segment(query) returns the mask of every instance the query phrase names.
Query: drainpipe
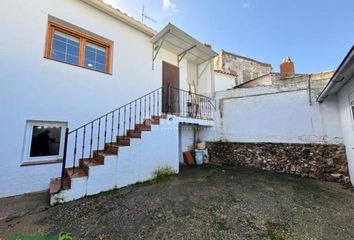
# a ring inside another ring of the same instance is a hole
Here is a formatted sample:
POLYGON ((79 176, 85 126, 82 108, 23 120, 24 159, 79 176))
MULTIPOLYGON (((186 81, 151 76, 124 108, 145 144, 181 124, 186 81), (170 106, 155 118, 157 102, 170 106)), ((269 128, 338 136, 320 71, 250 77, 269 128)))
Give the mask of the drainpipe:
POLYGON ((211 61, 210 67, 211 79, 211 97, 214 98, 215 98, 215 83, 214 68, 214 58, 213 58, 209 61, 211 61))
POLYGON ((312 102, 311 87, 311 76, 313 75, 309 74, 308 77, 308 96, 309 106, 312 106, 312 102))

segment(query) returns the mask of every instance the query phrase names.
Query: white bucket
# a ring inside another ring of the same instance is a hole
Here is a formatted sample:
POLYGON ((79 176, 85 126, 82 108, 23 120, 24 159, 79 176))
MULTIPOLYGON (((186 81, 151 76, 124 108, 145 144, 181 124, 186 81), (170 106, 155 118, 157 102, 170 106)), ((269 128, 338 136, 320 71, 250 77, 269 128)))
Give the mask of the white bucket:
POLYGON ((196 149, 195 152, 195 160, 197 165, 202 165, 203 163, 203 150, 200 150, 196 149))
POLYGON ((197 143, 197 149, 202 150, 204 150, 206 147, 206 143, 204 142, 201 142, 197 143))

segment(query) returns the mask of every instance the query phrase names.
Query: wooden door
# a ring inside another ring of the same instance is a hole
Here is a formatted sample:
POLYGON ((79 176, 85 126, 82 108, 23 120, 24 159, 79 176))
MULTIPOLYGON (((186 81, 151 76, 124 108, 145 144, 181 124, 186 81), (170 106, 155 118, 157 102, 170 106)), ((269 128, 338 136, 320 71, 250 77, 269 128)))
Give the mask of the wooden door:
POLYGON ((163 89, 162 94, 162 112, 165 113, 172 113, 177 114, 179 110, 179 90, 178 92, 179 86, 179 68, 176 66, 171 64, 164 61, 163 60, 162 73, 163 71, 162 82, 163 89))

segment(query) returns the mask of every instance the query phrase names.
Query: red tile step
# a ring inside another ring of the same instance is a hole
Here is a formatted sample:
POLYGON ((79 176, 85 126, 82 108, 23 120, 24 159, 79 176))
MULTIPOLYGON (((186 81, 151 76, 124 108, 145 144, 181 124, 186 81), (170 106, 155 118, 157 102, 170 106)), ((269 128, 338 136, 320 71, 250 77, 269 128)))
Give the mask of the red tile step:
POLYGON ((88 158, 80 159, 79 166, 79 168, 81 168, 85 171, 88 176, 89 173, 89 168, 90 166, 94 166, 103 165, 104 163, 104 157, 103 155, 99 155, 95 157, 97 158, 88 158))
MULTIPOLYGON (((49 193, 50 191, 50 195, 51 194, 57 193, 60 189, 61 182, 61 178, 53 178, 52 180, 51 178, 49 193)), ((71 185, 70 179, 68 178, 66 178, 64 182, 64 190, 70 189, 71 185)))
POLYGON ((106 143, 104 147, 105 154, 106 153, 113 155, 118 155, 118 150, 121 145, 117 143, 113 142, 115 143, 106 143))
POLYGON ((74 178, 84 177, 88 176, 86 171, 83 168, 77 167, 73 168, 66 168, 65 171, 65 175, 66 177, 70 177, 71 179, 74 178))
POLYGON ((151 126, 147 126, 143 124, 136 124, 135 126, 135 130, 142 131, 151 131, 151 126))
POLYGON ((130 146, 130 138, 126 136, 119 136, 116 138, 116 142, 117 146, 130 146))
POLYGON ((141 131, 137 130, 128 130, 127 133, 127 137, 132 138, 141 138, 141 131))
POLYGON ((150 121, 151 121, 151 124, 154 125, 159 125, 160 123, 160 118, 155 116, 153 116, 150 121))

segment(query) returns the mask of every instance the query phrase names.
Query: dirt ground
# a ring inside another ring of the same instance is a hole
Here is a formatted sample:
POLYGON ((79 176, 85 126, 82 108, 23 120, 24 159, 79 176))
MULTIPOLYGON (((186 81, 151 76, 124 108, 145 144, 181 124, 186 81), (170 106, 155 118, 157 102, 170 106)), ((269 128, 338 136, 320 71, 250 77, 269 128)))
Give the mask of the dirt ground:
POLYGON ((46 194, 33 194, 14 198, 0 199, 0 240, 24 234, 36 236, 44 235, 53 236, 61 232, 69 232, 77 239, 332 239, 354 239, 354 192, 337 184, 324 182, 282 174, 271 173, 257 170, 235 167, 204 166, 197 168, 185 169, 178 175, 165 178, 112 191, 54 207, 48 207, 46 194))

